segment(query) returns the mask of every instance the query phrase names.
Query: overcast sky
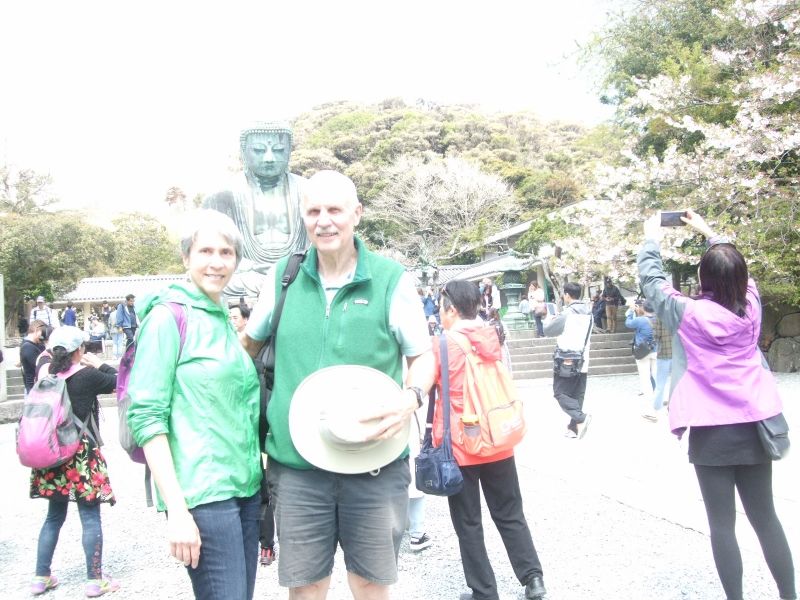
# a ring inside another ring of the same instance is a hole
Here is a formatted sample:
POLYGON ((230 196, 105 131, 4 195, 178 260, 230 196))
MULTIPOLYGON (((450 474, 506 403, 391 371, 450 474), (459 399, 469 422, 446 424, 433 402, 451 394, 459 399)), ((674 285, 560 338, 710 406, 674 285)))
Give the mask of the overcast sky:
POLYGON ((238 131, 247 121, 294 117, 320 103, 343 99, 373 103, 389 97, 422 98, 439 103, 478 103, 488 111, 531 109, 545 119, 561 119, 593 124, 609 116, 592 89, 593 81, 569 57, 604 20, 610 0, 454 2, 441 0, 307 2, 231 1, 211 3, 168 1, 126 3, 4 0, 0 7, 0 161, 51 173, 55 192, 67 206, 103 207, 105 212, 160 209, 167 188, 177 184, 191 196, 221 186, 238 151, 238 131))

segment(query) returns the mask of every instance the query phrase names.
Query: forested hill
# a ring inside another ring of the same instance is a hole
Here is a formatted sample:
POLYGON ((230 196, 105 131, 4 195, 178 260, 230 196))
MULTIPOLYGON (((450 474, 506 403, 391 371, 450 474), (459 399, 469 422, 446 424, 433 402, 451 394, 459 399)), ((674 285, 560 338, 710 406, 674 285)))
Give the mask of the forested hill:
POLYGON ((294 123, 295 142, 290 171, 307 176, 323 168, 342 171, 354 180, 367 210, 362 232, 376 247, 395 250, 408 260, 443 259, 455 245, 488 234, 551 209, 581 199, 590 187, 592 174, 598 161, 612 162, 618 139, 607 127, 588 128, 563 122, 544 123, 530 113, 489 113, 472 106, 446 106, 420 102, 411 107, 401 100, 392 99, 373 105, 339 102, 325 104, 299 116, 294 123))

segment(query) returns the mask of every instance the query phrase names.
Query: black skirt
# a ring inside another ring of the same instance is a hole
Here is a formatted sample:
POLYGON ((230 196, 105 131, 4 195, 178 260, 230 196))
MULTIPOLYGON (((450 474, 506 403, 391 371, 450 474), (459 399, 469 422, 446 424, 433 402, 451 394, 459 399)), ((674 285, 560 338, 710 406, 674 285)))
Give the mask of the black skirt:
POLYGON ((713 426, 690 427, 689 434, 689 463, 704 466, 718 466, 749 465, 765 463, 772 461, 763 448, 757 432, 756 422, 713 426))

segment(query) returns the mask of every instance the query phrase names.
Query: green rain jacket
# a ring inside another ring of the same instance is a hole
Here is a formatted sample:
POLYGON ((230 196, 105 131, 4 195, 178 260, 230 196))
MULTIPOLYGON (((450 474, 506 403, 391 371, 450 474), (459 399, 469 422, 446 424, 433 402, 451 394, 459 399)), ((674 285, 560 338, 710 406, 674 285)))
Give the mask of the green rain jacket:
MULTIPOLYGON (((156 435, 166 434, 174 462, 176 474, 189 508, 225 499, 250 497, 260 490, 261 469, 258 439, 259 385, 253 362, 244 350, 223 306, 215 303, 191 282, 173 285, 144 299, 142 306, 136 309, 143 319, 137 335, 136 357, 128 386, 131 402, 128 414, 128 422, 137 445, 142 446, 156 435), (176 320, 164 302, 185 304, 187 320, 185 343, 182 350, 176 320)), ((159 495, 158 510, 166 510, 159 495)))

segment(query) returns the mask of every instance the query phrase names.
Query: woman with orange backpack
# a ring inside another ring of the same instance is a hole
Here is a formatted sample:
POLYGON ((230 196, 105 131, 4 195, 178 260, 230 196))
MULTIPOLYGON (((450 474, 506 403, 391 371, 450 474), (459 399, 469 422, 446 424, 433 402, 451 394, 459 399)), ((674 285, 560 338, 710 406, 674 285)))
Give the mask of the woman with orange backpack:
MULTIPOLYGON (((462 600, 498 597, 496 579, 490 563, 483 536, 480 495, 481 488, 491 516, 502 538, 517 579, 525 588, 526 600, 541 600, 546 594, 542 574, 542 569, 523 510, 522 500, 512 444, 524 434, 524 422, 515 438, 494 454, 483 445, 480 453, 467 442, 464 427, 479 425, 478 420, 487 420, 470 400, 469 383, 473 377, 480 378, 486 368, 503 369, 500 342, 495 328, 487 325, 477 316, 482 296, 474 284, 466 281, 449 281, 441 292, 441 320, 447 339, 447 363, 449 383, 450 415, 442 415, 442 391, 438 390, 433 422, 433 443, 438 446, 442 443, 444 418, 449 418, 453 424, 452 450, 463 476, 463 490, 448 497, 450 514, 458 539, 466 582, 473 592, 460 595, 462 600), (477 369, 467 363, 476 360, 489 364, 477 369), (478 357, 468 356, 467 352, 475 353, 478 357)), ((433 347, 439 374, 443 360, 437 343, 433 347)), ((481 430, 488 425, 480 423, 481 430)))

